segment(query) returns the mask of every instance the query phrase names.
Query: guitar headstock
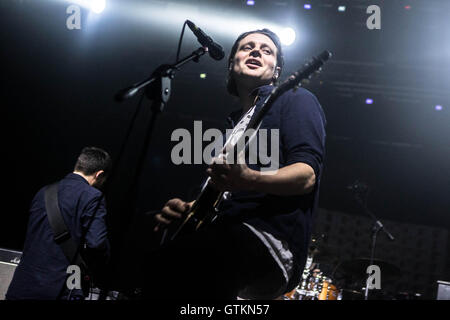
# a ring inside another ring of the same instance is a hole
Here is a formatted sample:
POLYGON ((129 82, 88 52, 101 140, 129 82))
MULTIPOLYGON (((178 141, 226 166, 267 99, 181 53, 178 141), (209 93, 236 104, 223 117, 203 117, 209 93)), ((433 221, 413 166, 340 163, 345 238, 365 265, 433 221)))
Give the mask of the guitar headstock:
POLYGON ((309 80, 314 73, 320 73, 325 62, 331 58, 332 53, 326 50, 317 56, 313 58, 301 68, 297 71, 290 75, 287 80, 286 80, 276 88, 279 94, 280 94, 286 91, 293 88, 294 90, 298 89, 301 85, 302 80, 309 80))

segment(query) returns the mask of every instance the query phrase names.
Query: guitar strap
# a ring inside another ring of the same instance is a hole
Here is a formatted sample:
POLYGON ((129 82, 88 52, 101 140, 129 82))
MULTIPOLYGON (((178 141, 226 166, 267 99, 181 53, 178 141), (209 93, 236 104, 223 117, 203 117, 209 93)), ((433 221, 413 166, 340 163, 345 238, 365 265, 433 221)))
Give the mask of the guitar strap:
POLYGON ((76 264, 85 267, 86 265, 79 253, 79 247, 71 236, 70 232, 67 227, 63 219, 58 202, 58 181, 46 187, 45 194, 45 203, 47 215, 49 222, 54 234, 54 240, 60 247, 68 260, 69 264, 76 264))
MULTIPOLYGON (((82 273, 87 273, 89 269, 87 265, 81 256, 79 250, 94 219, 100 205, 103 197, 98 201, 93 214, 87 226, 80 239, 80 244, 77 244, 71 235, 65 223, 59 207, 58 198, 58 182, 56 182, 46 187, 45 194, 45 204, 48 220, 54 234, 54 240, 60 247, 68 260, 70 265, 76 264, 82 269, 82 273)), ((89 275, 87 275, 86 280, 83 275, 82 283, 86 283, 85 287, 82 284, 82 289, 85 296, 89 294, 92 285, 91 280, 89 275)), ((58 296, 59 299, 64 290, 64 285, 58 296)))

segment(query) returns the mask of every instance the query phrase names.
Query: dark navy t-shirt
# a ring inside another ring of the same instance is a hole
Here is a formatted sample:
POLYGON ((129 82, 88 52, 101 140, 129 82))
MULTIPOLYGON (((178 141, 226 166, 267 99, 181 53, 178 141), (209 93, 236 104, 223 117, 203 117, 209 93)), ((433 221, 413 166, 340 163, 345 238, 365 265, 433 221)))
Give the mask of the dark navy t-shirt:
MULTIPOLYGON (((324 113, 316 97, 306 89, 300 88, 296 91, 290 90, 281 95, 274 103, 263 119, 260 129, 266 129, 268 134, 267 145, 268 150, 271 150, 270 129, 279 129, 279 155, 278 164, 280 168, 299 162, 307 164, 313 168, 316 178, 316 183, 312 192, 305 195, 280 196, 256 192, 233 192, 230 198, 223 201, 220 210, 219 220, 228 221, 243 221, 259 229, 270 233, 277 238, 286 241, 294 258, 294 272, 300 273, 304 266, 311 233, 312 216, 317 207, 319 189, 325 151, 325 130, 326 122, 324 113)), ((260 110, 264 100, 274 87, 268 84, 257 89, 258 98, 253 116, 260 110)), ((242 110, 230 114, 232 126, 236 124, 242 114, 242 110)), ((251 169, 259 170, 263 167, 260 163, 248 164, 251 169)))

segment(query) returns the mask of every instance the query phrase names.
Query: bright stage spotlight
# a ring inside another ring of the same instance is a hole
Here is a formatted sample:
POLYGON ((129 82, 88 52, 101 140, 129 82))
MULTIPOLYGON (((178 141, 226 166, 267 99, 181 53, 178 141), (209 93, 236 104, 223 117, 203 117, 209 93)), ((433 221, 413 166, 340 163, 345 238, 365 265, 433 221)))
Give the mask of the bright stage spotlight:
POLYGON ((373 99, 369 98, 367 98, 365 102, 367 104, 373 104, 374 100, 373 102, 373 99))
POLYGON ((90 9, 94 12, 99 14, 100 13, 104 10, 106 5, 106 1, 104 0, 91 0, 91 7, 90 9))
POLYGON ((296 39, 296 35, 295 31, 291 28, 285 28, 281 30, 279 36, 280 36, 280 40, 282 44, 288 46, 292 44, 295 40, 296 39))
POLYGON ((345 12, 346 10, 346 6, 339 6, 338 9, 339 12, 345 12))
POLYGON ((440 105, 436 105, 435 108, 436 111, 441 111, 442 110, 442 106, 440 105))
POLYGON ((162 2, 155 3, 142 1, 135 5, 131 6, 123 4, 115 5, 116 12, 140 22, 163 29, 179 32, 179 30, 187 18, 191 20, 212 37, 221 36, 226 36, 232 39, 236 39, 241 33, 246 31, 267 28, 276 33, 285 47, 303 39, 303 34, 290 28, 285 25, 280 25, 269 22, 265 19, 256 18, 248 14, 234 10, 228 10, 218 13, 216 8, 212 6, 208 7, 203 7, 200 11, 198 6, 185 3, 173 3, 169 2, 167 5, 162 2))
POLYGON ((103 12, 106 6, 106 0, 71 0, 67 1, 67 2, 75 4, 83 7, 84 8, 88 9, 93 12, 99 14, 103 12))

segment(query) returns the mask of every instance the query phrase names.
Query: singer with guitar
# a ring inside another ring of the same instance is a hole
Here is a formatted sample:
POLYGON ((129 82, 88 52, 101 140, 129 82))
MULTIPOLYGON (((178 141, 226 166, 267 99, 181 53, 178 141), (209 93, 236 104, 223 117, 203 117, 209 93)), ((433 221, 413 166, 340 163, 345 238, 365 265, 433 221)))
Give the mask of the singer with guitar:
MULTIPOLYGON (((279 169, 263 175, 259 164, 230 163, 221 155, 206 169, 208 186, 225 193, 217 209, 217 218, 208 226, 165 243, 146 258, 144 270, 147 276, 143 284, 144 298, 183 298, 234 299, 238 297, 252 299, 273 299, 291 290, 299 283, 306 259, 311 233, 312 216, 317 207, 319 187, 325 151, 325 116, 319 103, 313 94, 302 88, 287 91, 278 97, 264 117, 260 128, 279 130, 279 169)), ((232 139, 245 129, 250 120, 258 111, 277 83, 282 71, 284 62, 281 45, 278 36, 267 29, 246 32, 240 35, 232 47, 228 64, 228 92, 239 99, 241 109, 231 114, 228 121, 234 128, 232 139)), ((155 216, 156 225, 153 231, 160 233, 166 228, 183 219, 196 203, 172 198, 155 216)))

